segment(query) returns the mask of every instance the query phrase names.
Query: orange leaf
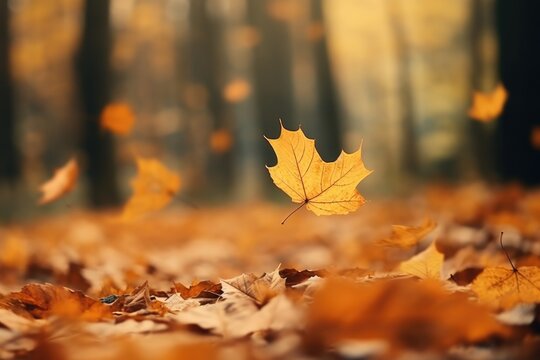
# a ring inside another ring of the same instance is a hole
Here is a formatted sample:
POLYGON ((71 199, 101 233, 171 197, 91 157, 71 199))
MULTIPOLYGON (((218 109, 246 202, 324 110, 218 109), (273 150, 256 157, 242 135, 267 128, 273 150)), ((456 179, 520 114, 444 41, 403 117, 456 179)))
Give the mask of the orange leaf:
POLYGON ((226 152, 230 150, 231 146, 232 146, 233 140, 231 133, 226 129, 221 129, 213 132, 210 136, 210 148, 214 153, 221 154, 226 152))
POLYGON ((138 169, 138 174, 131 182, 134 192, 132 196, 124 207, 123 218, 127 220, 133 219, 150 212, 158 210, 162 208, 168 204, 176 194, 180 188, 180 179, 178 175, 167 168, 156 159, 138 157, 136 161, 138 169))
POLYGON ((527 266, 518 268, 490 267, 486 268, 477 276, 472 284, 473 291, 477 294, 480 301, 484 302, 496 307, 507 309, 511 308, 520 303, 540 303, 540 268, 535 266, 527 266))
POLYGON ((426 218, 422 224, 418 227, 414 227, 399 225, 392 225, 392 233, 390 237, 378 241, 378 245, 399 247, 405 249, 410 248, 416 245, 427 235, 435 228, 436 224, 433 220, 426 218))
POLYGON ((101 114, 100 121, 101 127, 115 134, 122 135, 126 135, 130 133, 133 127, 135 119, 135 116, 130 106, 124 103, 111 103, 104 108, 101 114))
POLYGON ((75 158, 71 158, 65 165, 60 168, 56 169, 52 178, 40 186, 40 191, 42 192, 42 196, 39 202, 40 205, 49 203, 54 201, 73 190, 76 184, 77 178, 78 180, 79 170, 78 165, 75 158))
POLYGON ((251 92, 251 87, 250 83, 245 80, 246 79, 235 79, 231 81, 224 87, 223 92, 223 96, 225 100, 232 103, 236 103, 240 102, 244 100, 248 97, 251 92))
POLYGON ((313 303, 308 313, 306 336, 308 346, 322 351, 321 347, 335 347, 349 340, 386 340, 393 349, 409 348, 418 350, 433 349, 445 349, 458 344, 481 341, 493 336, 507 336, 510 330, 497 322, 487 308, 468 300, 467 294, 457 293, 450 293, 443 289, 439 282, 429 280, 420 282, 412 279, 398 279, 359 284, 349 280, 336 278, 327 281, 319 292, 315 294, 313 303))
POLYGON ((508 94, 506 90, 502 84, 500 84, 490 93, 474 92, 473 97, 473 103, 468 113, 470 117, 476 120, 484 122, 490 122, 500 115, 506 102, 508 94))
POLYGON ((305 206, 317 215, 345 214, 357 210, 365 201, 356 189, 357 184, 372 172, 365 167, 361 157, 361 148, 351 154, 342 152, 336 161, 328 163, 324 162, 316 150, 314 140, 306 137, 301 129, 294 131, 286 130, 281 123, 281 136, 276 139, 267 139, 275 151, 278 162, 274 167, 267 167, 274 182, 278 187, 291 197, 293 202, 302 204, 299 208, 305 206))
POLYGON ((57 315, 66 317, 77 318, 88 321, 97 321, 106 318, 112 317, 110 310, 107 306, 96 300, 85 295, 81 292, 50 284, 28 284, 23 287, 20 292, 15 292, 10 294, 2 300, 2 305, 18 314, 26 315, 28 314, 35 318, 45 318, 53 315, 57 315))

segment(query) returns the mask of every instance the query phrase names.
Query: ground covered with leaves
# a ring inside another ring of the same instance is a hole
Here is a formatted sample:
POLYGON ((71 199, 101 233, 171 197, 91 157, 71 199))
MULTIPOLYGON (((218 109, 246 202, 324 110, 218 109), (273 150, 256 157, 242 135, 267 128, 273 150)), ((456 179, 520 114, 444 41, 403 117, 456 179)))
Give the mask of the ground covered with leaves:
POLYGON ((473 359, 537 358, 540 351, 540 313, 537 308, 540 297, 540 193, 515 186, 496 188, 473 185, 460 188, 434 187, 411 199, 400 201, 369 201, 358 212, 344 216, 318 217, 302 208, 283 225, 279 224, 292 208, 257 203, 205 209, 169 209, 129 223, 119 213, 72 213, 0 229, 0 358, 55 359, 265 359, 364 358, 387 359, 430 358, 473 359))

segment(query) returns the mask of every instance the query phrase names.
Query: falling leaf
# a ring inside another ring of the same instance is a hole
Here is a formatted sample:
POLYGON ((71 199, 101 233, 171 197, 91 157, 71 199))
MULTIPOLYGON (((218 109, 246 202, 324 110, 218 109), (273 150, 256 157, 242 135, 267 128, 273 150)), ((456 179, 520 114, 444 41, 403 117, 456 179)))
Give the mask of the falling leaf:
POLYGON ((435 242, 433 242, 426 250, 403 262, 399 265, 398 270, 405 273, 416 276, 422 279, 440 279, 441 275, 441 270, 444 259, 444 255, 436 249, 435 242))
POLYGON ((211 133, 209 143, 211 151, 217 154, 222 154, 230 150, 233 142, 232 134, 226 129, 220 129, 211 133))
POLYGON ((134 191, 132 196, 124 207, 123 218, 127 220, 133 219, 150 212, 158 210, 162 208, 168 204, 176 194, 180 188, 180 179, 178 175, 168 169, 156 159, 138 157, 136 160, 138 171, 137 176, 133 179, 131 184, 134 191))
POLYGON ((421 225, 417 227, 413 227, 400 225, 392 225, 392 233, 390 237, 377 241, 379 245, 387 246, 391 246, 398 247, 406 249, 415 246, 427 235, 435 228, 436 224, 434 221, 427 217, 421 225))
POLYGON ((66 194, 72 191, 76 184, 77 178, 78 180, 79 170, 78 165, 75 158, 71 158, 65 165, 60 168, 56 169, 52 178, 40 186, 40 191, 42 192, 42 196, 39 202, 40 205, 52 202, 60 198, 66 194))
POLYGON ((223 96, 227 102, 234 103, 238 103, 244 100, 248 97, 251 92, 251 86, 249 82, 244 79, 239 78, 233 80, 226 84, 223 90, 223 96))
POLYGON ((473 103, 468 113, 470 117, 476 120, 484 122, 490 122, 500 115, 506 102, 508 95, 506 89, 502 84, 498 84, 496 88, 490 93, 474 92, 473 97, 473 103))
POLYGON ((128 135, 132 130, 135 120, 135 116, 131 108, 128 104, 124 103, 111 103, 104 108, 101 114, 100 119, 100 124, 102 128, 107 130, 115 134, 122 135, 128 135))
POLYGON ((462 293, 448 293, 439 282, 430 280, 420 282, 413 279, 399 279, 378 281, 374 283, 359 284, 347 279, 331 278, 315 295, 314 300, 309 310, 305 334, 307 345, 315 351, 324 347, 332 347, 349 340, 385 340, 394 348, 404 348, 420 350, 448 348, 457 344, 482 341, 494 336, 505 336, 509 334, 509 330, 495 320, 487 308, 468 300, 467 295, 462 293))
POLYGON ((361 147, 355 152, 350 154, 342 152, 336 161, 328 163, 322 160, 315 148, 315 141, 306 137, 301 129, 294 131, 286 130, 281 123, 281 136, 276 139, 267 139, 275 151, 278 162, 274 167, 267 167, 275 184, 292 198, 293 202, 303 204, 294 211, 304 206, 317 215, 345 214, 357 210, 365 201, 356 189, 357 184, 372 172, 365 167, 361 157, 361 147))
POLYGON ((97 300, 89 297, 80 292, 63 287, 50 284, 27 284, 18 292, 12 293, 0 300, 0 306, 10 309, 17 314, 23 315, 28 314, 35 318, 39 319, 48 317, 52 315, 57 315, 67 317, 74 317, 88 321, 97 321, 111 317, 110 309, 97 300))

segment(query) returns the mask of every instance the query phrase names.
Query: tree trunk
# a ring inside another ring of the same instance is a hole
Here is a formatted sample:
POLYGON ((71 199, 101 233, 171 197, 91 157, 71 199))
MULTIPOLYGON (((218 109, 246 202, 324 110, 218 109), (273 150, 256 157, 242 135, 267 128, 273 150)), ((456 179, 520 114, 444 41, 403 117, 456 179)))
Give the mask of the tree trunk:
POLYGON ((11 77, 9 51, 10 46, 9 23, 9 9, 7 0, 0 0, 0 181, 5 180, 11 182, 15 182, 18 178, 20 174, 20 170, 19 157, 15 143, 15 120, 13 90, 13 82, 11 77))
MULTIPOLYGON (((277 137, 279 133, 279 124, 278 119, 282 119, 284 124, 289 128, 294 129, 298 127, 298 120, 293 118, 294 114, 292 79, 292 56, 289 26, 287 22, 271 17, 268 10, 271 4, 271 0, 250 0, 248 4, 248 13, 253 25, 260 33, 261 41, 254 50, 254 72, 256 103, 258 110, 260 126, 264 135, 273 138, 277 137)), ((260 143, 264 145, 263 160, 269 165, 275 162, 275 157, 269 146, 263 142, 260 143)))
POLYGON ((508 91, 509 97, 498 123, 497 131, 498 153, 501 174, 504 180, 519 180, 529 185, 540 184, 540 151, 531 144, 531 133, 535 127, 540 126, 540 110, 538 105, 540 97, 540 27, 537 19, 540 8, 540 3, 535 1, 515 1, 497 0, 496 5, 497 26, 500 48, 500 71, 501 79, 508 91))
POLYGON ((390 26, 394 40, 396 60, 398 64, 398 68, 397 72, 400 91, 399 91, 402 125, 402 158, 401 163, 403 173, 412 178, 418 175, 419 168, 418 157, 418 144, 415 129, 416 127, 414 119, 415 114, 413 94, 414 90, 412 84, 411 64, 410 53, 407 42, 406 33, 403 22, 403 14, 401 6, 401 0, 389 0, 388 5, 388 10, 390 26))
POLYGON ((101 131, 99 124, 99 117, 103 108, 110 100, 110 66, 111 41, 110 18, 110 0, 86 0, 84 4, 84 23, 82 31, 80 47, 76 57, 76 64, 84 125, 83 130, 82 148, 86 157, 86 172, 88 180, 90 202, 92 206, 103 207, 118 204, 119 196, 117 180, 114 143, 111 134, 101 131))
MULTIPOLYGON (((319 40, 313 43, 314 51, 314 58, 317 83, 317 108, 320 119, 321 131, 324 135, 317 143, 317 146, 323 156, 329 160, 333 160, 337 158, 342 148, 341 133, 341 120, 335 84, 329 57, 326 35, 324 32, 319 40)), ((311 0, 311 15, 313 23, 322 25, 324 29, 323 0, 311 0)))

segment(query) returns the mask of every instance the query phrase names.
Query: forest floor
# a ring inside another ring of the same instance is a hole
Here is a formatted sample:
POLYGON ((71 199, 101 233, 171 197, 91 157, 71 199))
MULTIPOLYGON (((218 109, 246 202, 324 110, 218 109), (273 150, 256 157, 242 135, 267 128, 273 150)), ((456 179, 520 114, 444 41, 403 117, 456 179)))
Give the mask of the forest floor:
POLYGON ((203 209, 168 209, 138 221, 124 222, 117 213, 89 213, 77 212, 0 228, 0 358, 36 359, 266 359, 363 358, 386 359, 476 359, 537 358, 540 353, 540 216, 540 193, 515 186, 494 189, 478 184, 460 188, 434 187, 406 201, 370 201, 352 215, 318 217, 302 208, 282 226, 281 221, 294 208, 258 203, 203 209))

